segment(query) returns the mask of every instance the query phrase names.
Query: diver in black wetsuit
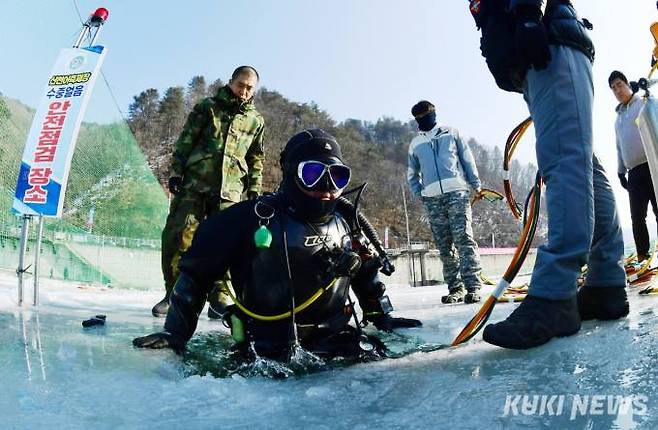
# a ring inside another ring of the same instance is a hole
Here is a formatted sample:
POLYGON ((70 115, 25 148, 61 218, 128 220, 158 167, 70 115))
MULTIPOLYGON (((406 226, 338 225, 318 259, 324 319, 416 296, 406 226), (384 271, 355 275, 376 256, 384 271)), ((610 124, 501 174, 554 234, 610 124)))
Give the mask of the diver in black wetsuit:
POLYGON ((378 343, 362 335, 360 325, 349 325, 350 319, 358 320, 348 292, 351 286, 363 311, 364 320, 371 322, 379 329, 388 331, 397 327, 416 327, 422 324, 417 320, 392 317, 390 301, 384 294, 385 287, 378 277, 378 271, 387 260, 384 255, 373 250, 359 227, 367 222, 341 194, 349 183, 350 169, 343 164, 341 150, 334 137, 320 129, 302 131, 290 139, 281 154, 283 180, 276 194, 237 204, 215 215, 201 224, 190 249, 179 263, 181 273, 175 285, 164 327, 165 331, 134 339, 134 346, 148 348, 171 348, 180 353, 194 333, 198 319, 214 281, 230 270, 235 290, 234 305, 225 316, 238 347, 272 359, 287 361, 296 344, 323 357, 345 356, 354 357, 363 352, 361 345, 378 343))

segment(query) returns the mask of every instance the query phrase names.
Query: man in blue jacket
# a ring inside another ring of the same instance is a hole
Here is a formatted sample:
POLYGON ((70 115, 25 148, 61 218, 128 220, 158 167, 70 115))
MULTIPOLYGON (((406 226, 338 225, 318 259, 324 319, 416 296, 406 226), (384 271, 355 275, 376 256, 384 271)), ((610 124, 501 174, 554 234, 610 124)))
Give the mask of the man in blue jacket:
POLYGON ((478 196, 481 192, 481 186, 477 170, 470 148, 463 141, 456 129, 437 125, 435 106, 430 102, 423 100, 414 105, 411 111, 418 124, 419 133, 411 142, 408 153, 408 172, 407 177, 411 190, 415 196, 422 198, 426 208, 435 243, 439 251, 443 267, 444 279, 448 286, 449 294, 442 297, 442 303, 456 303, 460 302, 473 303, 480 301, 480 263, 471 225, 472 218, 470 205, 469 188, 478 196))
POLYGON ((548 0, 545 9, 543 0, 470 0, 470 11, 482 32, 481 49, 498 86, 504 90, 523 93, 535 125, 538 168, 546 186, 546 204, 548 215, 548 240, 538 251, 528 296, 506 320, 486 327, 483 334, 484 341, 506 348, 524 349, 544 344, 554 337, 573 335, 580 330, 581 320, 594 319, 605 320, 621 318, 629 313, 625 288, 625 273, 620 263, 623 256, 623 243, 613 192, 592 149, 592 110, 593 96, 592 67, 594 48, 587 30, 593 28, 588 21, 579 19, 570 0, 548 0), (588 272, 584 287, 577 291, 577 279, 584 264, 588 264, 588 272))

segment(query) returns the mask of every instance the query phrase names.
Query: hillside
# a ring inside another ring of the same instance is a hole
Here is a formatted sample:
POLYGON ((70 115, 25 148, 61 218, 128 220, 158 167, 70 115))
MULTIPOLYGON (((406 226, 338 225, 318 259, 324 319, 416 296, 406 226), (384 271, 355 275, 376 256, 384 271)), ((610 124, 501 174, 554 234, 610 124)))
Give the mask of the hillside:
MULTIPOLYGON (((64 209, 64 222, 49 222, 50 230, 87 230, 89 217, 93 213, 93 232, 103 235, 154 239, 158 238, 166 216, 167 200, 164 190, 173 145, 192 106, 203 97, 213 93, 223 83, 218 80, 209 85, 205 85, 205 78, 198 76, 191 79, 186 88, 172 86, 161 98, 156 89, 148 89, 136 96, 130 107, 128 123, 99 124, 83 123, 73 160, 64 209)), ((404 247, 407 240, 402 195, 404 189, 409 211, 410 235, 412 241, 432 241, 422 202, 411 197, 406 184, 406 163, 408 143, 415 134, 415 124, 384 117, 373 123, 352 119, 338 123, 315 103, 295 103, 275 91, 264 88, 258 91, 255 104, 266 120, 264 189, 273 192, 282 177, 278 164, 279 154, 289 137, 304 128, 321 127, 335 135, 341 144, 347 164, 354 168, 353 186, 367 182, 368 186, 362 198, 361 207, 381 234, 388 227, 391 247, 404 247)), ((9 213, 21 155, 34 110, 15 100, 0 97, 0 218, 5 230, 16 221, 9 213)), ((475 236, 480 246, 515 246, 521 226, 512 218, 504 202, 484 203, 474 206, 473 223, 475 236)), ((484 187, 502 190, 502 154, 499 148, 487 148, 471 138, 468 143, 473 151, 484 187)), ((532 184, 536 167, 514 162, 511 173, 517 199, 522 200, 532 184)))
MULTIPOLYGON (((367 181, 368 186, 362 200, 362 209, 381 233, 388 226, 390 230, 390 246, 395 247, 405 246, 407 240, 402 195, 404 187, 409 207, 411 241, 430 241, 431 235, 421 202, 410 197, 406 181, 407 145, 416 133, 415 122, 405 123, 385 116, 374 123, 353 119, 338 123, 315 103, 295 103, 275 91, 263 88, 256 93, 255 104, 266 120, 264 187, 266 191, 274 190, 282 177, 278 163, 280 152, 288 139, 297 132, 306 128, 320 127, 335 135, 342 147, 346 163, 353 168, 353 187, 367 181)), ((150 167, 163 186, 167 181, 170 158, 174 143, 192 106, 199 100, 214 93, 223 84, 219 79, 207 86, 204 76, 194 76, 185 87, 170 87, 161 97, 157 89, 149 88, 135 96, 130 108, 129 124, 147 158, 150 167)), ((474 233, 481 246, 491 246, 493 232, 496 246, 515 246, 520 232, 520 226, 510 215, 509 211, 503 202, 491 203, 478 203, 474 208, 474 233)), ((471 138, 468 143, 473 151, 484 186, 502 191, 502 167, 503 155, 499 148, 487 148, 471 138)), ((536 167, 513 162, 511 176, 517 200, 522 201, 534 181, 536 167)), ((462 134, 468 135, 468 130, 461 130, 462 134)))

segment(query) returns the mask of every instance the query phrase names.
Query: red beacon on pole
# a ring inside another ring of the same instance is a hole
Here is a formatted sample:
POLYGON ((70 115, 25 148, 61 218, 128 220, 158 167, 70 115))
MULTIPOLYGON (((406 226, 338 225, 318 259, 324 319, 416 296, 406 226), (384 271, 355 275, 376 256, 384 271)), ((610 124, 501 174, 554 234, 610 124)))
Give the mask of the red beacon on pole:
POLYGON ((109 14, 109 11, 105 8, 100 8, 96 9, 90 17, 90 24, 95 27, 102 25, 103 25, 108 18, 109 14))
POLYGON ((84 42, 86 38, 89 39, 88 47, 93 45, 98 36, 103 25, 109 17, 109 11, 105 8, 102 7, 95 10, 84 24, 80 34, 74 47, 75 48, 80 48, 80 45, 84 42))

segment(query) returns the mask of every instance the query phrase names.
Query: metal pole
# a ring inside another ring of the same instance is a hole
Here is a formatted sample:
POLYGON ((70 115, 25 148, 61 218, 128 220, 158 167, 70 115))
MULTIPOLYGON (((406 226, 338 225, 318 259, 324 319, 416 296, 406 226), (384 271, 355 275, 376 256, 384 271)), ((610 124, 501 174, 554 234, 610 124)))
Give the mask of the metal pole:
POLYGON ((75 48, 79 48, 82 43, 83 43, 84 39, 90 31, 90 28, 88 24, 84 24, 83 29, 82 29, 76 42, 73 47, 75 48))
POLYGON ((103 271, 101 265, 101 256, 103 252, 104 242, 104 235, 101 235, 101 239, 100 246, 98 249, 98 254, 97 267, 99 271, 99 283, 101 287, 103 284, 103 271))
POLYGON ((102 28, 101 26, 98 26, 94 34, 91 39, 90 44, 90 46, 94 46, 94 44, 100 33, 102 28))
POLYGON ((421 275, 421 286, 423 286, 427 285, 426 269, 425 260, 427 253, 428 252, 422 251, 419 254, 420 267, 421 275))
POLYGON ((23 288, 24 274, 27 269, 25 267, 25 256, 26 252, 29 229, 29 225, 31 216, 26 214, 22 215, 22 222, 21 239, 19 255, 19 266, 17 270, 18 282, 18 305, 21 306, 23 301, 23 288))
POLYGON ((414 287, 416 286, 415 271, 415 265, 412 252, 411 251, 410 231, 409 224, 409 220, 406 201, 406 196, 404 186, 405 185, 401 184, 401 188, 403 201, 403 205, 405 216, 406 227, 407 239, 407 250, 409 261, 409 267, 411 272, 412 282, 412 286, 414 287))
POLYGON ((38 227, 37 232, 37 240, 35 249, 34 268, 34 279, 33 298, 33 302, 34 306, 37 306, 39 301, 39 281, 40 257, 42 246, 42 239, 44 223, 44 217, 41 215, 39 215, 38 227))

